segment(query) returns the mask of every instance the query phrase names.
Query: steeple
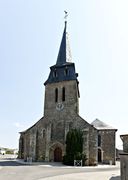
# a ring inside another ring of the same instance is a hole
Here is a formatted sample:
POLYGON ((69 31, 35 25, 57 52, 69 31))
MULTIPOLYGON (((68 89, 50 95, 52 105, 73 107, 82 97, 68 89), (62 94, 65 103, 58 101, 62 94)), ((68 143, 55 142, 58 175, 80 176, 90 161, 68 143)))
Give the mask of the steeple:
MULTIPOLYGON (((65 19, 65 24, 63 33, 61 42, 58 55, 57 59, 56 64, 50 67, 51 70, 49 76, 47 80, 44 84, 44 85, 52 83, 60 82, 62 81, 77 80, 77 76, 79 75, 75 72, 75 64, 71 62, 71 53, 69 43, 68 37, 68 33, 66 32, 67 26, 67 22, 65 19)), ((66 11, 65 13, 65 17, 67 17, 66 11)))
POLYGON ((57 59, 56 65, 63 65, 69 62, 71 62, 71 53, 69 45, 68 34, 66 31, 67 27, 67 21, 65 21, 65 25, 63 34, 61 43, 57 59))

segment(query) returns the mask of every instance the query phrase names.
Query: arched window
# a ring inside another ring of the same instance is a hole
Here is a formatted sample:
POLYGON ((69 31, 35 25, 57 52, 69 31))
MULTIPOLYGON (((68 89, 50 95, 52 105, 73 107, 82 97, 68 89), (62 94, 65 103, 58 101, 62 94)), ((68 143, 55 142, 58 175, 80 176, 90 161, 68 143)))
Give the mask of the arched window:
POLYGON ((62 90, 62 101, 65 101, 65 87, 63 87, 62 90))
POLYGON ((58 88, 56 88, 55 91, 55 102, 58 102, 58 88))
POLYGON ((21 156, 19 157, 24 159, 24 138, 22 136, 20 139, 20 149, 19 153, 21 153, 19 155, 21 156))
POLYGON ((43 138, 45 138, 45 133, 46 135, 45 129, 43 129, 43 138))
POLYGON ((39 145, 40 147, 39 138, 39 133, 37 129, 36 136, 36 153, 35 151, 36 155, 35 153, 36 157, 35 157, 37 161, 39 158, 39 145))
POLYGON ((98 135, 98 145, 100 148, 101 144, 101 135, 98 135))

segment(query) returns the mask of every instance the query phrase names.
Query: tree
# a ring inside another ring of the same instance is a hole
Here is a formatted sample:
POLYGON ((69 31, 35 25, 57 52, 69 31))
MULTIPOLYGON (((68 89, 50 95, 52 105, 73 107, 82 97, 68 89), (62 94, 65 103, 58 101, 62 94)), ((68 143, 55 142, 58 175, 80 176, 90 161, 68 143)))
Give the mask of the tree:
POLYGON ((64 157, 63 158, 63 163, 67 165, 73 165, 74 163, 74 161, 75 159, 79 160, 83 159, 83 156, 85 159, 85 154, 84 157, 82 153, 83 149, 83 135, 82 131, 81 131, 78 129, 74 129, 70 130, 67 134, 66 139, 66 153, 64 157))

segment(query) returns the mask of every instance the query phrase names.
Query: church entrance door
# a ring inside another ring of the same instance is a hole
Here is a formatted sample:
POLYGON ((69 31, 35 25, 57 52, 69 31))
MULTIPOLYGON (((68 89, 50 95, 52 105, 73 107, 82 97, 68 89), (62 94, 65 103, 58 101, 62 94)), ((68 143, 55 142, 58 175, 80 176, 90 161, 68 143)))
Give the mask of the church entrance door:
POLYGON ((98 149, 98 162, 101 163, 102 162, 102 158, 101 149, 98 149))
POLYGON ((54 151, 54 161, 57 162, 62 162, 62 152, 61 148, 57 147, 54 151))

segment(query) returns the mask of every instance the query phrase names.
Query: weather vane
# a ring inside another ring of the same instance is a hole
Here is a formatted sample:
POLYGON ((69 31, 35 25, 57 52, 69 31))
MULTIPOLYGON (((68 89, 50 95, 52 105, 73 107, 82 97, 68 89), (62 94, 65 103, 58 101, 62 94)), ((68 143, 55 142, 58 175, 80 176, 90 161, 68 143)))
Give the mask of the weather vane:
POLYGON ((64 19, 67 20, 68 14, 68 12, 66 11, 64 11, 65 14, 64 19))

